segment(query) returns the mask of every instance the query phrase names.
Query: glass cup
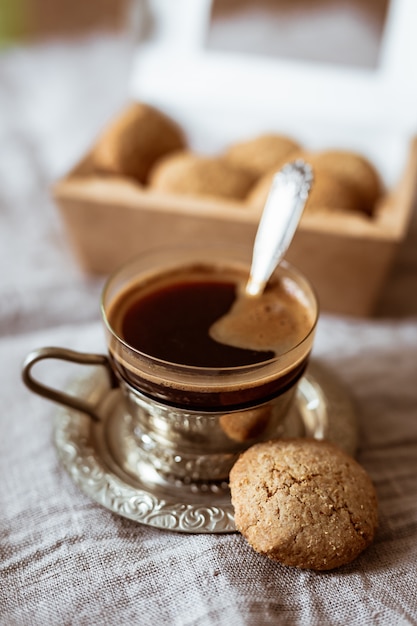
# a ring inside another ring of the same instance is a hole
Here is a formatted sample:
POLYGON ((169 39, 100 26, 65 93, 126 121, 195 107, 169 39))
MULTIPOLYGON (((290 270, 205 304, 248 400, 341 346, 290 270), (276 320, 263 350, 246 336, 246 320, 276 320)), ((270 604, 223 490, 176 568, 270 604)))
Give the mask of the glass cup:
POLYGON ((32 367, 38 360, 52 358, 104 366, 108 371, 111 386, 118 386, 125 399, 133 423, 134 445, 138 447, 141 458, 161 475, 184 481, 220 481, 227 480, 230 469, 240 453, 254 443, 276 437, 294 398, 297 385, 305 370, 312 347, 318 312, 318 303, 313 289, 305 277, 286 262, 281 263, 274 274, 292 280, 311 313, 311 325, 300 342, 285 353, 260 363, 236 367, 199 367, 164 361, 139 351, 127 343, 115 329, 108 315, 119 295, 133 282, 139 286, 168 273, 197 264, 215 268, 225 267, 249 274, 250 258, 247 252, 239 249, 210 247, 152 251, 143 254, 111 275, 103 289, 101 309, 109 355, 87 354, 56 348, 42 348, 28 355, 23 368, 23 380, 32 391, 68 407, 85 413, 95 420, 101 419, 95 408, 83 399, 74 397, 38 382, 32 375, 32 367))

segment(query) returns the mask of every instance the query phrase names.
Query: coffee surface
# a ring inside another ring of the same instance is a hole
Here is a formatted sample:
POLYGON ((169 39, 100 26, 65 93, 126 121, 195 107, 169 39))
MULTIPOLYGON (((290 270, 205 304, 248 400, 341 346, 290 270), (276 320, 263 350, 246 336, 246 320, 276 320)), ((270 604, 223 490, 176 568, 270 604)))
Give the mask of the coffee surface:
POLYGON ((201 367, 222 368, 244 366, 268 360, 286 351, 301 341, 312 325, 307 306, 301 302, 294 290, 296 286, 291 280, 287 285, 282 280, 272 284, 260 298, 240 297, 247 276, 229 270, 217 271, 207 268, 192 268, 177 271, 144 284, 132 284, 113 302, 108 315, 110 324, 121 338, 134 349, 161 360, 179 364, 201 367))
POLYGON ((210 337, 209 330, 213 323, 229 310, 235 298, 236 285, 231 282, 194 280, 190 279, 164 285, 143 295, 138 294, 136 299, 130 297, 130 303, 124 307, 124 313, 120 326, 121 337, 132 347, 141 352, 168 362, 201 367, 232 367, 246 365, 270 359, 274 356, 273 352, 239 348, 220 343, 210 337))

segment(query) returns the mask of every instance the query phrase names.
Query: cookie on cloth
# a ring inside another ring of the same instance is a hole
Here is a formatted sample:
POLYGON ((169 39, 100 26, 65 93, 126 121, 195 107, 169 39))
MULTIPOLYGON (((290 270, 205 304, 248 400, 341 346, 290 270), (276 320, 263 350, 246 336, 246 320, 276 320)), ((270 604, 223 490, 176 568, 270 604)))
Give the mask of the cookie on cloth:
POLYGON ((151 188, 166 192, 190 195, 220 197, 241 200, 247 195, 249 188, 254 184, 254 176, 248 172, 221 158, 201 156, 187 151, 181 151, 165 157, 161 159, 156 163, 149 176, 149 184, 151 188))
POLYGON ((256 444, 243 453, 232 468, 230 475, 230 486, 235 515, 236 527, 256 551, 285 565, 314 570, 329 570, 351 562, 373 541, 377 525, 377 501, 374 487, 366 471, 351 457, 335 445, 327 442, 310 439, 289 439, 272 441, 256 444))
POLYGON ((258 178, 267 172, 275 168, 278 169, 294 154, 301 150, 301 146, 294 140, 283 135, 277 134, 265 134, 249 140, 233 144, 229 146, 225 153, 225 158, 230 162, 251 172, 258 178))
POLYGON ((178 125, 161 112, 149 105, 137 102, 129 105, 103 132, 99 138, 93 150, 92 157, 93 164, 96 170, 109 173, 132 177, 143 183, 145 182, 149 171, 156 160, 162 156, 172 151, 185 148, 185 140, 182 132, 178 125))

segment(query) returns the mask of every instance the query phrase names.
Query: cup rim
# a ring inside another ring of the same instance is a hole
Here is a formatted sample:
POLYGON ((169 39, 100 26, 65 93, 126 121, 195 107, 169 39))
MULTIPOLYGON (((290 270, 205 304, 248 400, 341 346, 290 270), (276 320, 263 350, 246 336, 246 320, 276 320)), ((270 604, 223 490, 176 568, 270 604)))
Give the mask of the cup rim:
MULTIPOLYGON (((225 367, 195 366, 164 360, 136 349, 123 339, 112 327, 108 319, 105 308, 105 298, 111 283, 117 275, 141 259, 159 252, 164 253, 185 250, 195 250, 197 254, 200 248, 192 246, 180 246, 182 247, 154 248, 136 256, 123 264, 108 276, 101 291, 100 306, 102 318, 107 329, 114 339, 120 343, 129 353, 133 353, 137 358, 155 365, 155 367, 175 369, 179 372, 204 375, 235 374, 243 374, 263 368, 267 368, 280 361, 295 351, 311 337, 317 326, 320 311, 319 302, 316 290, 307 277, 297 268, 285 259, 281 261, 275 272, 281 267, 294 274, 300 276, 307 284, 311 292, 316 306, 314 320, 307 334, 296 344, 289 349, 269 359, 246 365, 225 367)), ((212 246, 206 246, 207 249, 220 250, 226 246, 212 246)), ((235 246, 227 248, 238 251, 243 249, 235 246)))

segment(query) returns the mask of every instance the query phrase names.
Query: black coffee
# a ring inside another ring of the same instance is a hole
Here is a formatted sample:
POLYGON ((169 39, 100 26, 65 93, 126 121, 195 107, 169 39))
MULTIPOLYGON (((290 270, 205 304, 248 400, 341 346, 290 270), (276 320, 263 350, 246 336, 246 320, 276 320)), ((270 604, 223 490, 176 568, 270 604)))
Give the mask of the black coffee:
POLYGON ((132 295, 124 310, 119 331, 122 337, 130 346, 143 353, 168 362, 193 366, 217 368, 244 366, 268 360, 274 357, 274 352, 244 349, 223 344, 211 338, 209 332, 210 328, 217 320, 228 312, 236 298, 236 283, 211 280, 188 280, 162 285, 153 291, 138 295, 135 299, 132 295))
POLYGON ((158 401, 193 410, 203 409, 209 411, 238 410, 267 401, 285 392, 299 380, 307 364, 309 348, 296 355, 293 363, 284 359, 260 374, 263 364, 277 356, 283 355, 301 342, 312 328, 312 317, 308 303, 298 297, 294 281, 276 281, 268 286, 261 298, 250 299, 241 296, 247 277, 246 269, 211 266, 204 264, 175 269, 170 271, 142 276, 140 281, 129 284, 115 296, 108 308, 107 315, 109 324, 115 334, 109 346, 110 356, 117 376, 136 389, 158 401), (188 377, 176 367, 193 366, 210 369, 203 374, 188 377), (137 352, 132 357, 118 341, 117 337, 137 352), (160 361, 173 365, 161 369, 160 361))

